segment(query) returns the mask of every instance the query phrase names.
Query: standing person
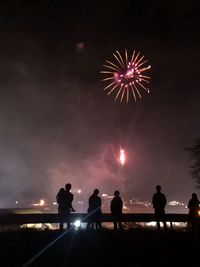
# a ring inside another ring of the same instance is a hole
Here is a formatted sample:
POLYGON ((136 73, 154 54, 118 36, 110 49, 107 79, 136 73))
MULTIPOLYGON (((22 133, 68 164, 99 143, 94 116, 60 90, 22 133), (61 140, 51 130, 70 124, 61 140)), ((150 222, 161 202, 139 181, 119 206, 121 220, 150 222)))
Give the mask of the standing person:
POLYGON ((100 190, 96 189, 92 192, 94 193, 89 197, 89 201, 88 214, 89 212, 88 220, 87 229, 94 229, 94 225, 96 229, 102 229, 101 218, 102 210, 101 212, 101 207, 102 203, 101 199, 98 195, 100 190))
POLYGON ((120 192, 116 190, 114 193, 114 196, 112 200, 111 201, 110 208, 113 218, 114 230, 117 230, 119 225, 119 227, 120 231, 121 230, 123 229, 122 224, 122 214, 123 202, 120 196, 120 192))
POLYGON ((66 221, 66 211, 67 207, 66 200, 66 192, 64 188, 60 188, 59 192, 57 193, 56 198, 58 205, 58 212, 60 219, 60 230, 63 230, 63 226, 65 221, 66 221))
POLYGON ((187 206, 189 210, 189 223, 190 223, 192 227, 192 231, 195 232, 199 230, 199 213, 198 215, 199 209, 200 201, 199 201, 196 193, 192 193, 192 197, 189 201, 187 206))
POLYGON ((165 230, 167 230, 167 227, 165 217, 165 209, 167 202, 166 196, 161 192, 161 187, 162 186, 158 185, 156 187, 156 194, 155 192, 152 199, 153 209, 154 207, 154 212, 156 216, 157 225, 157 229, 160 230, 160 221, 162 221, 164 225, 165 230))
POLYGON ((75 212, 74 208, 73 208, 72 204, 74 197, 74 195, 70 192, 71 188, 72 187, 70 183, 68 183, 65 185, 66 199, 66 215, 67 229, 69 229, 71 225, 70 220, 70 215, 71 211, 74 212, 75 212))

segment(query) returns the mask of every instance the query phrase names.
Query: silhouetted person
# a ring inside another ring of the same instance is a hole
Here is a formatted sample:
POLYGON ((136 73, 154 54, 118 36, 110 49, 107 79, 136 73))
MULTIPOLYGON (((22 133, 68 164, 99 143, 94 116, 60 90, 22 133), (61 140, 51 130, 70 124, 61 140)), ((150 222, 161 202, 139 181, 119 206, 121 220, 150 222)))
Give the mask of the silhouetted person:
POLYGON ((70 214, 72 210, 74 212, 75 211, 72 205, 73 199, 74 199, 74 195, 70 192, 71 188, 71 184, 69 183, 68 182, 65 186, 66 196, 66 215, 67 229, 69 229, 71 225, 70 220, 70 214))
POLYGON ((192 231, 195 232, 195 231, 199 231, 199 213, 198 215, 199 209, 200 201, 199 201, 196 193, 192 193, 192 197, 189 201, 187 206, 189 210, 189 218, 188 222, 190 223, 192 227, 192 231))
POLYGON ((64 188, 60 188, 59 192, 57 193, 56 198, 58 205, 58 213, 60 217, 60 229, 63 230, 63 226, 66 220, 66 212, 67 208, 66 199, 66 192, 64 188))
POLYGON ((157 192, 153 194, 152 202, 153 206, 155 215, 156 215, 157 229, 160 230, 160 222, 162 221, 164 225, 165 231, 167 228, 165 217, 165 209, 167 202, 166 196, 161 192, 161 186, 159 185, 156 186, 156 190, 157 192))
POLYGON ((102 203, 101 199, 98 195, 100 190, 96 189, 92 192, 94 193, 89 197, 89 201, 88 214, 89 212, 88 220, 87 229, 94 229, 94 226, 97 229, 102 229, 101 218, 102 213, 101 208, 102 203))
POLYGON ((120 192, 119 191, 115 191, 114 194, 114 196, 112 200, 111 201, 110 208, 113 218, 114 229, 117 230, 119 226, 120 231, 121 230, 123 229, 122 224, 122 214, 123 202, 120 196, 120 192))

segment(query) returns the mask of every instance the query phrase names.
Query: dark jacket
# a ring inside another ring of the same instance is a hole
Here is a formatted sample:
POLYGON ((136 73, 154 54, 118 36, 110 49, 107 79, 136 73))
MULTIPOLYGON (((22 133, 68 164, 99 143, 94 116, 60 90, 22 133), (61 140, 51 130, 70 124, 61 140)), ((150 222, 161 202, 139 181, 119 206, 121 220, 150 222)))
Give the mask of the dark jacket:
POLYGON ((122 201, 120 196, 116 196, 111 200, 110 209, 112 214, 115 215, 120 215, 122 214, 123 202, 124 201, 122 201))
POLYGON ((166 198, 164 194, 160 192, 158 192, 154 194, 153 197, 152 201, 153 205, 153 207, 155 210, 156 211, 164 211, 165 207, 167 203, 167 202, 166 198))

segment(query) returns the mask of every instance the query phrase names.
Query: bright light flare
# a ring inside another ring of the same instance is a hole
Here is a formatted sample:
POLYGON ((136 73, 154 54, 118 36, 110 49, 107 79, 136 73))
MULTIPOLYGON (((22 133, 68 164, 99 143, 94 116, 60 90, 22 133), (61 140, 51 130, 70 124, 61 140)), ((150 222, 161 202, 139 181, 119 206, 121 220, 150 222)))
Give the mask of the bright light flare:
POLYGON ((125 153, 124 149, 120 149, 120 157, 119 157, 121 165, 123 166, 125 163, 125 153))
POLYGON ((130 96, 132 92, 133 100, 136 101, 138 97, 141 98, 141 94, 140 89, 144 90, 148 93, 150 92, 148 86, 150 78, 149 76, 143 75, 143 71, 144 72, 152 67, 150 65, 146 67, 147 60, 144 60, 144 56, 140 56, 140 52, 137 53, 133 50, 132 56, 128 59, 128 54, 126 49, 125 52, 124 59, 120 52, 116 50, 113 54, 115 62, 113 63, 110 61, 106 60, 106 63, 104 64, 105 70, 100 72, 105 75, 104 81, 108 83, 104 89, 108 91, 107 95, 109 95, 113 92, 116 92, 115 101, 119 97, 121 103, 125 97, 127 104, 130 96))
POLYGON ((80 220, 76 220, 74 223, 74 225, 77 229, 78 228, 81 226, 81 221, 80 220))

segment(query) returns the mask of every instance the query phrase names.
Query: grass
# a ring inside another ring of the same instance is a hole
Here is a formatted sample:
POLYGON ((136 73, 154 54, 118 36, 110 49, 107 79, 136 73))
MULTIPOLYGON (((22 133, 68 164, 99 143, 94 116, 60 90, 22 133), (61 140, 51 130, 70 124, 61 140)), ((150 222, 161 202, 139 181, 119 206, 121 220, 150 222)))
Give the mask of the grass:
POLYGON ((176 266, 194 266, 199 253, 199 243, 200 233, 196 233, 180 231, 161 231, 141 229, 132 229, 125 231, 120 231, 116 232, 112 230, 104 229, 100 231, 73 230, 64 234, 58 230, 43 230, 24 229, 16 231, 4 231, 0 233, 0 267, 21 267, 44 248, 55 240, 58 239, 55 243, 46 250, 28 266, 33 267, 62 267, 66 266, 75 267, 88 267, 92 266, 96 267, 113 266, 135 266, 139 267, 144 266, 176 266))

